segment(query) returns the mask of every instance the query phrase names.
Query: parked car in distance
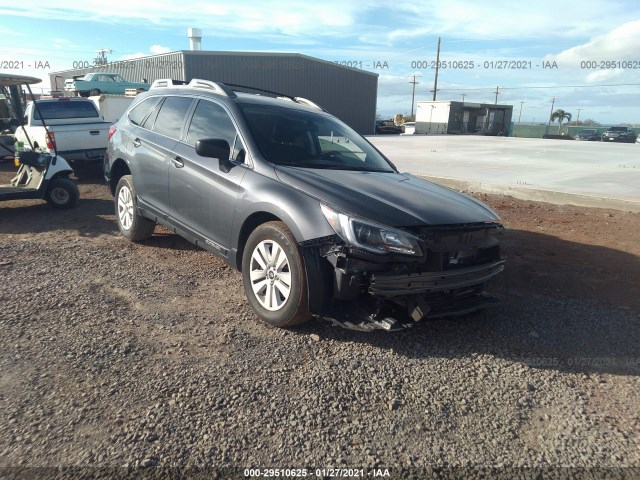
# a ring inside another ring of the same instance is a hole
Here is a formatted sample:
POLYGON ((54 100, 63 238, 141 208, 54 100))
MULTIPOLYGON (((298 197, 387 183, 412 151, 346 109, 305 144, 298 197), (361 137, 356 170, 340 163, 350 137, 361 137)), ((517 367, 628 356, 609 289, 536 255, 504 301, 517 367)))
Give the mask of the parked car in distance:
POLYGON ((138 91, 145 91, 150 88, 150 84, 143 82, 132 82, 124 80, 119 74, 113 73, 100 73, 90 73, 83 76, 83 77, 65 80, 64 90, 69 93, 78 93, 81 97, 96 96, 102 94, 117 94, 124 95, 127 89, 134 89, 138 91))
POLYGON ((121 235, 134 242, 150 238, 157 222, 216 255, 241 272, 247 301, 260 318, 276 327, 289 327, 315 316, 324 317, 344 327, 367 331, 375 329, 395 330, 410 327, 422 319, 465 314, 496 303, 483 292, 488 281, 505 268, 496 234, 502 227, 495 212, 472 197, 400 171, 361 135, 307 99, 273 93, 273 97, 239 92, 224 84, 194 79, 187 85, 176 86, 170 79, 156 81, 148 92, 138 95, 130 108, 111 129, 104 171, 115 201, 116 219, 121 235))
POLYGON ((618 142, 635 143, 637 136, 634 131, 627 127, 610 127, 602 134, 602 141, 609 141, 618 142))
POLYGON ((403 131, 402 127, 397 125, 391 120, 377 120, 375 126, 375 134, 401 134, 403 131))
POLYGON ((575 137, 575 140, 584 141, 601 141, 601 135, 599 134, 597 129, 583 129, 578 132, 575 137))

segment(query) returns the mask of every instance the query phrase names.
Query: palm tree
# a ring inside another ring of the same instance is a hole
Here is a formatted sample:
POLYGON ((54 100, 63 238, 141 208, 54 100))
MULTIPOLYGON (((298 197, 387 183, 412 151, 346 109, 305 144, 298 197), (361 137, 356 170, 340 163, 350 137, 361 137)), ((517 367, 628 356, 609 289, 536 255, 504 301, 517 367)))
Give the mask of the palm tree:
POLYGON ((556 120, 559 122, 558 133, 558 135, 560 135, 560 131, 562 123, 566 118, 567 122, 568 122, 572 119, 572 114, 563 110, 564 109, 557 109, 556 111, 552 113, 550 119, 552 122, 556 120))

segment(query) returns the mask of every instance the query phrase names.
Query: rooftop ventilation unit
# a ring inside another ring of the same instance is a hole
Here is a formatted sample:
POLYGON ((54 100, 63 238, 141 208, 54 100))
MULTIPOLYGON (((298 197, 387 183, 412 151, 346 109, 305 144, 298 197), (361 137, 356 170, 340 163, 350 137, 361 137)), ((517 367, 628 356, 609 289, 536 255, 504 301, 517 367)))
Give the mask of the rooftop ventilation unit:
POLYGON ((197 28, 188 28, 188 35, 190 42, 190 50, 194 51, 198 51, 202 50, 201 45, 202 34, 201 29, 197 28))

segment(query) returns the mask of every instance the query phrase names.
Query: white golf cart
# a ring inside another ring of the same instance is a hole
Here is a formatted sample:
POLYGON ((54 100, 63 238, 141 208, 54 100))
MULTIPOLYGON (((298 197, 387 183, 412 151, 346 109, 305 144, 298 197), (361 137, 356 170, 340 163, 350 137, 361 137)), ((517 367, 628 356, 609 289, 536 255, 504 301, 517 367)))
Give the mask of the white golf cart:
MULTIPOLYGON (((40 152, 33 148, 33 145, 27 134, 28 145, 7 146, 5 142, 0 142, 0 158, 15 153, 15 164, 18 168, 17 174, 12 178, 9 184, 0 184, 0 200, 33 199, 44 199, 52 206, 63 209, 72 207, 77 203, 79 196, 78 188, 74 180, 70 178, 73 174, 73 170, 64 158, 58 156, 54 146, 54 154, 40 152)), ((0 132, 4 131, 10 135, 18 128, 22 128, 24 115, 23 86, 27 89, 32 99, 34 99, 30 86, 42 80, 36 78, 18 75, 0 73, 0 132)), ((45 128, 46 126, 43 116, 39 115, 45 128)), ((34 108, 38 108, 34 101, 34 108)))

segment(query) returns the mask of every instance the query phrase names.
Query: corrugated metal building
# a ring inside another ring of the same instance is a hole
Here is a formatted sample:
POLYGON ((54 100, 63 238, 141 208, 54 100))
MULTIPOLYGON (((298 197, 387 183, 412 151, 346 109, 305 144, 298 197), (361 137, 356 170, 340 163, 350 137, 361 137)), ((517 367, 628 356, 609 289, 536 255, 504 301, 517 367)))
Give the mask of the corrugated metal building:
POLYGON ((378 74, 338 65, 330 62, 299 54, 202 51, 184 50, 169 53, 149 56, 123 61, 110 62, 106 65, 51 73, 50 77, 52 89, 62 90, 65 79, 93 72, 110 72, 119 74, 128 81, 140 81, 144 79, 149 82, 163 78, 188 81, 194 78, 245 85, 274 91, 292 96, 300 96, 312 100, 362 134, 374 134, 377 94, 378 74))

